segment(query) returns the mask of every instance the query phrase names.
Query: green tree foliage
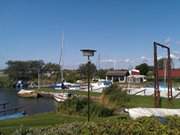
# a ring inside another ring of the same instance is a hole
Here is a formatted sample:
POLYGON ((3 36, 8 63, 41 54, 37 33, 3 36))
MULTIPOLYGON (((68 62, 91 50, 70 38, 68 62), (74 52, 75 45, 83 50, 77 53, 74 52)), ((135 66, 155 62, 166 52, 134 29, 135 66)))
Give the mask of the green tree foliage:
POLYGON ((5 73, 7 73, 9 77, 10 78, 15 81, 16 80, 34 80, 32 79, 37 78, 38 72, 42 67, 44 64, 45 63, 41 60, 37 61, 9 61, 6 63, 8 66, 5 71, 5 73))
MULTIPOLYGON (((167 58, 162 58, 158 60, 158 68, 160 69, 164 69, 167 63, 168 58, 167 60, 167 58)), ((173 69, 174 65, 173 60, 171 58, 170 62, 171 60, 171 66, 173 69)))
POLYGON ((96 67, 95 64, 91 63, 90 64, 86 63, 88 64, 81 64, 78 69, 82 78, 85 79, 87 78, 88 74, 88 67, 89 65, 90 73, 90 77, 93 78, 91 77, 95 76, 97 69, 96 71, 96 67))
POLYGON ((144 63, 139 65, 138 66, 137 64, 136 69, 140 70, 140 74, 144 75, 148 75, 147 74, 149 70, 149 68, 148 64, 144 63))
POLYGON ((48 79, 47 78, 52 81, 55 82, 57 82, 59 78, 59 82, 60 80, 60 69, 61 69, 59 64, 49 63, 48 63, 44 65, 41 71, 42 76, 43 75, 47 75, 42 77, 44 78, 48 79))
POLYGON ((42 72, 46 73, 49 72, 50 73, 55 72, 59 72, 60 70, 60 66, 61 65, 52 63, 48 63, 44 65, 42 71, 42 72))
POLYGON ((80 80, 80 75, 78 71, 76 70, 64 70, 64 77, 67 82, 75 83, 77 80, 80 80))
POLYGON ((0 88, 7 88, 12 87, 13 82, 10 82, 12 81, 8 78, 10 77, 4 76, 2 77, 0 77, 0 88))
POLYGON ((154 71, 154 66, 150 65, 148 65, 149 67, 149 71, 153 71, 152 72, 154 71))
POLYGON ((96 75, 98 78, 105 79, 106 77, 107 70, 105 70, 101 69, 97 71, 97 75, 96 75))

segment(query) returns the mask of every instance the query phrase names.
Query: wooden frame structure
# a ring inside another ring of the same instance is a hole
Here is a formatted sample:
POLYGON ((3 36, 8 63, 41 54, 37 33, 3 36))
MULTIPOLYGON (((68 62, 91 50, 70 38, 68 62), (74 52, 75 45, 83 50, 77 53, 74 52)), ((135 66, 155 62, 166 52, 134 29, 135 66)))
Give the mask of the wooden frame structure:
POLYGON ((153 43, 154 47, 154 75, 155 79, 154 84, 154 99, 155 107, 160 107, 160 97, 159 82, 158 64, 157 55, 157 47, 161 47, 167 49, 167 53, 168 57, 167 62, 167 75, 168 91, 168 97, 169 101, 173 98, 172 93, 172 88, 171 73, 171 62, 170 53, 170 49, 169 47, 156 42, 153 43))

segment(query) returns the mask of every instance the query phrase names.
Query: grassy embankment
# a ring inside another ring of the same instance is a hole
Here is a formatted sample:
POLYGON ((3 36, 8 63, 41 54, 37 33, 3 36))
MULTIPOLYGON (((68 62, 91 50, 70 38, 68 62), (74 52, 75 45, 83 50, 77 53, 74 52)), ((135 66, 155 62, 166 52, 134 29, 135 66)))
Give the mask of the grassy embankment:
MULTIPOLYGON (((140 96, 128 95, 129 99, 126 103, 125 105, 130 108, 135 107, 154 107, 154 97, 152 96, 140 96)), ((170 102, 169 101, 167 98, 161 98, 161 107, 164 108, 180 108, 180 99, 175 99, 170 102)), ((69 92, 73 93, 77 95, 83 96, 87 96, 87 92, 86 91, 70 90, 64 90, 65 92, 69 92)), ((55 90, 51 88, 42 88, 39 90, 36 91, 51 92, 63 92, 60 90, 55 90)), ((99 99, 101 99, 102 93, 92 92, 89 94, 92 96, 99 97, 99 99)))
MULTIPOLYGON (((0 124, 0 130, 7 132, 11 132, 16 128, 22 125, 26 127, 34 127, 32 128, 40 127, 44 127, 51 126, 59 124, 70 123, 77 121, 81 121, 83 122, 87 120, 86 117, 81 116, 67 115, 61 113, 57 113, 55 112, 53 113, 47 113, 30 116, 18 119, 12 120, 1 121, 0 124)), ((136 107, 154 107, 154 98, 151 96, 136 96, 128 95, 128 100, 123 103, 123 107, 129 107, 127 108, 136 107)), ((173 100, 171 103, 167 100, 169 99, 162 98, 161 101, 161 107, 166 108, 179 108, 180 106, 180 99, 173 100)), ((112 116, 114 117, 100 118, 94 118, 94 121, 103 121, 101 120, 115 118, 118 116, 112 116)), ((77 91, 71 91, 69 92, 73 92, 76 94, 85 96, 86 94, 87 96, 87 92, 77 91)), ((61 91, 56 91, 52 89, 41 89, 37 91, 55 92, 59 92, 61 91)), ((98 93, 91 93, 91 96, 97 96, 101 101, 102 94, 98 93)), ((118 109, 119 108, 118 104, 115 108, 116 109, 118 109)), ((111 104, 107 104, 107 105, 109 107, 108 105, 112 105, 111 104)), ((115 96, 118 97, 118 96, 119 95, 115 96)))
POLYGON ((36 114, 38 115, 29 116, 25 116, 27 117, 11 120, 5 120, 0 122, 0 131, 2 131, 6 133, 16 131, 14 130, 20 127, 20 126, 27 127, 35 128, 44 127, 53 126, 53 125, 69 123, 82 121, 80 122, 82 122, 86 120, 86 118, 81 116, 72 116, 59 113, 53 112, 52 113, 36 114))

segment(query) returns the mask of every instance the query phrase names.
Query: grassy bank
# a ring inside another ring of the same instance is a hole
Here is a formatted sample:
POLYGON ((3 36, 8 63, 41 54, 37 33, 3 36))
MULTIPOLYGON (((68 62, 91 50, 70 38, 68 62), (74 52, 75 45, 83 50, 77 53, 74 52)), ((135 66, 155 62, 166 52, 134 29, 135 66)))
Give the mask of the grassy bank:
MULTIPOLYGON (((152 96, 133 96, 131 95, 129 96, 130 98, 129 102, 127 102, 127 106, 132 108, 133 107, 146 107, 151 108, 149 107, 154 107, 154 97, 152 96)), ((167 98, 161 98, 161 107, 164 108, 180 108, 180 99, 175 99, 170 102, 169 101, 167 98)))
MULTIPOLYGON (((140 96, 128 95, 129 99, 129 100, 125 102, 125 106, 130 108, 135 107, 154 107, 154 97, 152 96, 140 96)), ((161 98, 161 107, 164 108, 180 108, 180 99, 175 99, 170 102, 169 101, 167 98, 161 98)), ((68 92, 82 96, 87 96, 87 92, 86 91, 70 90, 65 90, 63 91, 68 92)), ((36 90, 36 91, 53 92, 62 92, 62 90, 55 90, 51 88, 41 88, 40 90, 36 90)), ((102 96, 102 93, 92 92, 90 92, 90 94, 91 96, 100 97, 102 96)), ((119 98, 121 98, 118 95, 116 96, 119 98)), ((116 92, 115 95, 117 94, 116 92)))
POLYGON ((36 128, 52 126, 54 125, 61 124, 76 122, 82 122, 86 120, 86 118, 81 116, 72 116, 53 112, 55 113, 49 113, 39 114, 31 116, 27 116, 23 118, 16 119, 10 120, 5 120, 0 122, 0 131, 2 131, 6 133, 11 132, 12 132, 16 129, 23 125, 25 127, 30 128, 36 128))
MULTIPOLYGON (((28 116, 23 118, 17 119, 12 120, 0 121, 0 131, 5 132, 3 133, 9 134, 22 125, 26 128, 43 128, 52 127, 56 125, 60 125, 64 124, 68 125, 69 123, 70 125, 75 122, 83 122, 87 121, 87 117, 81 116, 76 114, 76 115, 72 113, 71 115, 64 114, 57 112, 51 112, 53 113, 36 114, 38 115, 28 116)), ((113 89, 109 93, 107 90, 107 98, 109 98, 109 102, 102 107, 108 107, 112 106, 113 103, 114 107, 114 110, 118 109, 122 107, 128 108, 137 107, 154 107, 154 97, 152 96, 142 96, 124 95, 127 93, 122 93, 118 91, 118 92, 113 89)), ((161 98, 161 107, 164 108, 180 108, 180 99, 176 99, 171 102, 170 102, 165 98, 161 98)), ((97 122, 109 121, 118 120, 121 116, 117 115, 119 116, 112 116, 104 118, 91 117, 91 121, 96 123, 97 122)), ((36 91, 55 92, 61 92, 61 90, 57 90, 46 88, 40 88, 42 89, 36 91)), ((74 91, 64 90, 70 92, 71 92, 75 94, 82 95, 82 96, 87 95, 87 92, 81 91, 74 91)), ((91 96, 103 97, 101 96, 104 94, 99 93, 95 93, 91 92, 91 96)), ((122 116, 129 120, 130 118, 126 117, 128 116, 122 116)), ((100 101, 103 98, 99 98, 100 101)), ((75 107, 76 109, 76 106, 72 106, 75 107)), ((130 120, 129 123, 131 123, 130 120)), ((98 102, 101 103, 103 102, 98 102)), ((107 125, 102 125, 105 126, 107 125)))
POLYGON ((135 135, 157 135, 162 135, 160 134, 167 135, 171 134, 173 135, 178 134, 176 135, 180 134, 179 125, 180 127, 180 118, 178 117, 167 117, 162 123, 159 118, 152 117, 148 118, 142 118, 134 120, 124 117, 111 117, 104 119, 92 120, 89 122, 81 121, 77 121, 66 123, 62 123, 51 126, 41 127, 36 127, 30 128, 22 126, 16 129, 15 132, 8 130, 7 129, 2 132, 4 135, 52 135, 135 135))

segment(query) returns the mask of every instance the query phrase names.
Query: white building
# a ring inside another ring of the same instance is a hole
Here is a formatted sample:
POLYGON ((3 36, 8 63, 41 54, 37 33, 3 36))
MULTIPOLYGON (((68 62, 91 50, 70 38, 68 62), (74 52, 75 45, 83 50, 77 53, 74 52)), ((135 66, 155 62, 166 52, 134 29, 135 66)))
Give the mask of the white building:
POLYGON ((145 77, 146 79, 146 76, 144 75, 129 75, 127 78, 127 82, 130 83, 142 83, 146 81, 145 77))
POLYGON ((123 83, 127 82, 127 78, 129 75, 129 71, 127 70, 121 69, 123 70, 111 70, 107 72, 106 76, 106 80, 111 80, 113 82, 118 82, 123 83))

